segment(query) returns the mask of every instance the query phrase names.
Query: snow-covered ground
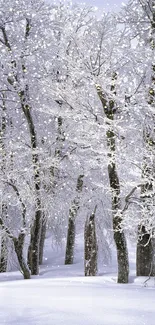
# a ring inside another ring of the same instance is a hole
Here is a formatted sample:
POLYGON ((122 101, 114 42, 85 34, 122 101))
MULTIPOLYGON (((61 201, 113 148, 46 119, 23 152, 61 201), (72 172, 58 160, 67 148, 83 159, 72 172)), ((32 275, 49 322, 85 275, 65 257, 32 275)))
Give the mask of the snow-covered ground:
POLYGON ((11 325, 27 325, 31 324, 36 325, 128 325, 155 325, 155 310, 154 306, 155 298, 155 293, 154 278, 146 282, 147 286, 144 286, 145 277, 136 278, 134 267, 134 251, 130 248, 130 262, 131 268, 130 283, 126 285, 121 285, 116 283, 116 270, 115 259, 111 266, 103 268, 103 272, 99 272, 100 276, 96 277, 83 277, 82 245, 79 239, 76 253, 75 264, 71 266, 64 266, 64 258, 61 250, 52 253, 48 242, 46 246, 44 264, 41 268, 39 276, 29 280, 22 280, 22 275, 17 272, 12 272, 4 274, 0 274, 0 325, 4 324, 11 325))

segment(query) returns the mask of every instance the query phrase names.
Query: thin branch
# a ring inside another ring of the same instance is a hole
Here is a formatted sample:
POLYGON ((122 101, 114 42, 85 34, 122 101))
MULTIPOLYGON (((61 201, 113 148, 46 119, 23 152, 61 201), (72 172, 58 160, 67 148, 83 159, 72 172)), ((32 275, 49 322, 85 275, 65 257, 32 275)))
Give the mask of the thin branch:
POLYGON ((3 182, 12 187, 16 194, 18 198, 20 203, 21 203, 22 209, 23 225, 23 227, 26 227, 26 207, 21 197, 17 187, 16 186, 12 181, 5 181, 3 182))
POLYGON ((131 202, 129 202, 130 199, 133 193, 139 188, 143 186, 143 184, 138 184, 140 185, 135 186, 129 193, 125 198, 125 203, 124 208, 123 208, 121 213, 123 214, 128 208, 128 207, 131 202))
POLYGON ((1 42, 7 47, 10 52, 11 50, 11 46, 8 39, 5 28, 4 26, 0 26, 0 28, 2 32, 4 40, 4 41, 1 42))

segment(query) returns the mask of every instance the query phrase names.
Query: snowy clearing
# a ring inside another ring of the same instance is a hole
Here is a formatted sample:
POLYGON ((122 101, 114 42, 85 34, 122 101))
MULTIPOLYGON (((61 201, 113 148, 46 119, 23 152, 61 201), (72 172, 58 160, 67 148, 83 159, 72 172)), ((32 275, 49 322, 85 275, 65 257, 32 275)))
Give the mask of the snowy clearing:
POLYGON ((102 276, 94 277, 83 277, 83 252, 82 237, 80 234, 77 238, 77 247, 74 265, 64 265, 64 254, 63 249, 59 250, 51 249, 51 243, 49 239, 46 241, 44 265, 41 266, 40 272, 40 276, 35 276, 30 280, 22 280, 22 276, 20 272, 11 272, 0 274, 0 325, 6 324, 9 325, 24 325, 28 324, 39 325, 127 325, 154 325, 155 312, 154 310, 155 292, 154 279, 147 280, 147 286, 144 288, 144 282, 148 278, 135 276, 135 248, 130 246, 130 283, 127 285, 121 285, 116 283, 117 273, 117 266, 115 256, 113 256, 112 265, 101 267, 99 274, 102 276))
POLYGON ((124 325, 154 325, 154 318, 155 314, 154 307, 155 291, 153 286, 147 288, 137 285, 120 285, 113 283, 106 283, 103 277, 90 278, 78 277, 79 278, 42 279, 26 280, 7 282, 0 283, 0 324, 15 325, 19 324, 24 325, 28 324, 39 325, 62 325, 124 325))

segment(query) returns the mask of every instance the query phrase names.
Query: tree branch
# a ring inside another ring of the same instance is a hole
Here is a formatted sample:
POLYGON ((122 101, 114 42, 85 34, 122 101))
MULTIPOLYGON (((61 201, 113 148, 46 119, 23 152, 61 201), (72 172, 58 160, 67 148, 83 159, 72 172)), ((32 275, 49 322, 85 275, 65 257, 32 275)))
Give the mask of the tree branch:
POLYGON ((129 193, 125 198, 125 204, 123 210, 122 208, 122 213, 123 213, 127 210, 129 205, 131 202, 129 202, 130 199, 133 193, 139 188, 143 186, 143 184, 138 184, 140 185, 135 186, 129 193))

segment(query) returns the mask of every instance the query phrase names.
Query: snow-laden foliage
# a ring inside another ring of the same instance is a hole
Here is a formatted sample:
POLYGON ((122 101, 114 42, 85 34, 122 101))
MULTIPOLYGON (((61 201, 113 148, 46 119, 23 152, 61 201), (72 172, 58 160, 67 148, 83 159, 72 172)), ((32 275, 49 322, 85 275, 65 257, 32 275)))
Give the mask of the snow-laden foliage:
MULTIPOLYGON (((112 189, 109 184, 108 167, 115 162, 119 179, 121 205, 117 213, 121 218, 121 230, 125 229, 128 235, 136 237, 138 225, 145 225, 147 231, 153 233, 154 225, 154 77, 154 11, 152 1, 131 1, 116 15, 104 13, 99 17, 93 8, 69 4, 45 3, 41 0, 33 1, 28 0, 8 1, 0 0, 0 116, 1 120, 0 133, 0 148, 1 158, 0 162, 1 246, 4 235, 11 239, 24 232, 26 238, 32 237, 32 230, 37 219, 37 212, 41 210, 41 221, 59 244, 66 235, 69 213, 73 207, 73 203, 78 202, 76 217, 76 232, 83 231, 86 218, 91 215, 96 207, 95 222, 99 253, 104 262, 109 261, 111 243, 113 238, 111 197, 112 189), (112 154, 107 144, 107 136, 110 131, 115 135, 115 149, 112 154), (83 187, 81 193, 77 193, 76 185, 79 175, 83 175, 83 187), (108 106, 102 104, 99 93, 112 108, 113 119, 108 119, 108 106), (151 181, 151 192, 143 194, 142 188, 151 181), (152 170, 149 174, 145 172, 145 163, 152 170)), ((26 257, 28 244, 24 245, 24 253, 26 257)))

